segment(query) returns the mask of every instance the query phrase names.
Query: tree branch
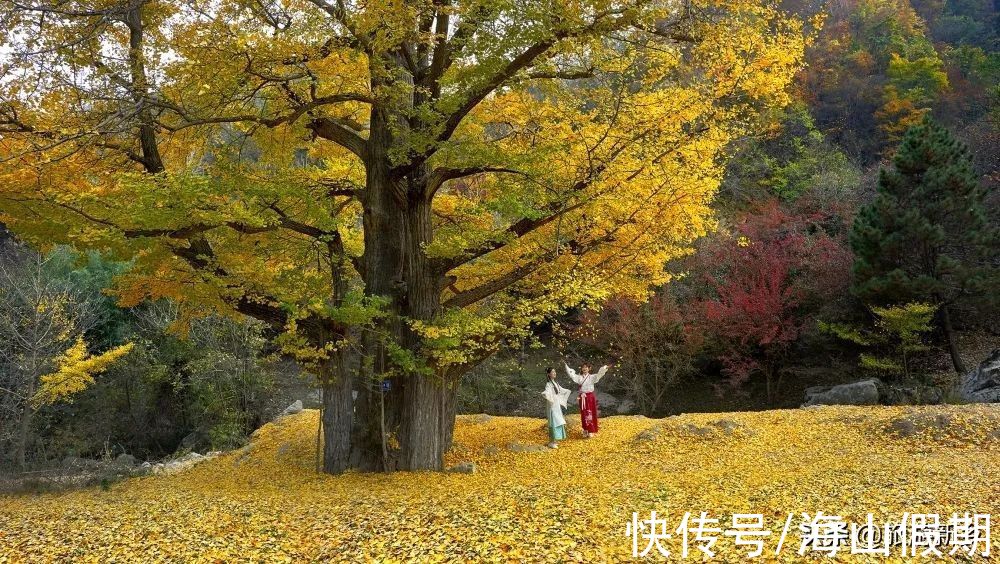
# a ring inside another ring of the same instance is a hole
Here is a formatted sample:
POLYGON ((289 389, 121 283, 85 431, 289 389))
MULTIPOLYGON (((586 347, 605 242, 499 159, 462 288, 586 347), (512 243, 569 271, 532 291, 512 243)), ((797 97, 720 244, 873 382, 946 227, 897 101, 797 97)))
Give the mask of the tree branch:
POLYGON ((455 168, 441 167, 436 169, 428 176, 427 187, 427 197, 432 197, 441 186, 447 181, 485 173, 504 173, 521 175, 525 175, 524 172, 513 169, 502 167, 497 167, 483 166, 481 167, 473 167, 455 168))
POLYGON ((360 158, 363 162, 367 162, 367 141, 355 131, 347 127, 334 118, 325 117, 312 120, 306 127, 311 130, 317 136, 334 142, 350 151, 360 158))

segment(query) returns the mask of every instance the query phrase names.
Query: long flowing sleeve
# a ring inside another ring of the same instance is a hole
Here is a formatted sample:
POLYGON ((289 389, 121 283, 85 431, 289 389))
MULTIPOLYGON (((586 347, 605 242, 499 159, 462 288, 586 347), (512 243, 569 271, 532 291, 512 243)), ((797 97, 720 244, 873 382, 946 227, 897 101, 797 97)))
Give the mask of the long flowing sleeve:
POLYGON ((571 391, 568 389, 561 387, 558 383, 554 382, 553 383, 556 390, 556 394, 558 398, 559 404, 564 408, 568 407, 568 402, 571 391))
POLYGON ((577 372, 570 367, 569 367, 567 363, 564 363, 567 373, 570 379, 575 383, 579 385, 583 383, 583 377, 577 374, 577 372))
POLYGON ((600 368, 598 372, 592 376, 592 382, 596 384, 606 373, 608 369, 608 365, 605 365, 600 368))
POLYGON ((571 391, 568 389, 562 387, 555 382, 546 383, 546 387, 542 394, 546 399, 550 405, 557 405, 566 408, 568 405, 568 401, 571 391))

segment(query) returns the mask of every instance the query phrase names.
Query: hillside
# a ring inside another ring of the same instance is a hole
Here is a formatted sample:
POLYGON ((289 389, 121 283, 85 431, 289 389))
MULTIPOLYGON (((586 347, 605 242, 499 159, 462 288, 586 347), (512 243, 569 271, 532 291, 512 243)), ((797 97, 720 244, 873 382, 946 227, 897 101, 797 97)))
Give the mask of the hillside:
MULTIPOLYGON (((975 405, 926 408, 864 408, 840 407, 747 413, 685 415, 659 420, 633 416, 603 419, 600 436, 587 442, 572 436, 558 451, 532 449, 545 441, 543 421, 531 418, 460 416, 456 429, 456 445, 447 456, 447 463, 475 462, 476 474, 428 473, 326 476, 314 472, 315 410, 280 419, 257 432, 250 445, 175 475, 142 477, 111 485, 110 490, 93 489, 61 494, 0 497, 0 562, 81 560, 110 562, 135 560, 262 561, 332 560, 336 561, 453 560, 609 561, 627 559, 632 548, 624 529, 634 510, 647 519, 651 509, 666 515, 672 529, 686 511, 720 517, 725 529, 732 513, 761 513, 774 533, 764 549, 772 552, 787 513, 823 511, 857 523, 872 511, 877 522, 900 518, 900 513, 1000 513, 1000 466, 1000 406, 975 405)), ((721 536, 716 546, 718 558, 738 560, 746 549, 721 536)), ((789 535, 782 558, 796 558, 800 539, 789 535)), ((679 552, 678 540, 666 544, 679 552)))

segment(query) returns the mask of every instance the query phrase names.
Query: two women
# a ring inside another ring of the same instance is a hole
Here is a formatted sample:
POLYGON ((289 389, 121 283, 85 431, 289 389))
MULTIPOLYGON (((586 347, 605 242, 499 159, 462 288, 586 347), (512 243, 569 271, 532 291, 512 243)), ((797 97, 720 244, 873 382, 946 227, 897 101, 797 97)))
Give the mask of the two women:
MULTIPOLYGON (((590 364, 583 363, 580 375, 566 364, 566 368, 569 378, 579 385, 579 400, 584 438, 589 438, 598 432, 598 408, 594 385, 607 373, 608 365, 602 366, 596 374, 590 374, 590 364)), ((546 368, 547 379, 545 391, 541 392, 548 402, 549 448, 557 448, 557 441, 566 439, 565 420, 562 410, 567 407, 570 390, 561 387, 556 380, 556 371, 552 368, 546 368)))

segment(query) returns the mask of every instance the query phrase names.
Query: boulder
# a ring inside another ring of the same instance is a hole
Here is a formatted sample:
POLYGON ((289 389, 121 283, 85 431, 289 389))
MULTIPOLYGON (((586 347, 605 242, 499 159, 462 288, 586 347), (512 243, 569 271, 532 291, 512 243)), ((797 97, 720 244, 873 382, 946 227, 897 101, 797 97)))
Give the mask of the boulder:
POLYGON ((178 450, 184 451, 185 450, 192 450, 209 441, 206 434, 196 431, 195 431, 182 438, 178 446, 178 450))
POLYGON ((126 467, 131 467, 135 466, 137 462, 135 457, 130 454, 124 453, 115 458, 114 464, 117 466, 126 467))
POLYGON ((993 351, 976 369, 971 371, 962 378, 957 391, 959 396, 963 401, 975 403, 1000 403, 1000 348, 993 351))
POLYGON ((943 431, 949 428, 952 423, 952 418, 949 414, 921 413, 914 413, 898 417, 892 420, 888 425, 886 429, 889 433, 898 437, 908 438, 917 435, 926 431, 943 431))
POLYGON ((639 433, 635 438, 635 442, 655 442, 662 432, 662 427, 658 425, 653 426, 648 428, 639 433))
POLYGON ((741 423, 731 419, 720 419, 715 421, 710 422, 710 425, 719 429, 726 435, 732 435, 739 431, 747 432, 745 426, 741 423))
POLYGON ((468 421, 473 424, 481 424, 490 422, 493 418, 489 414, 482 413, 469 416, 468 421))
POLYGON ((472 462, 465 461, 448 468, 446 472, 452 473, 475 474, 477 470, 477 466, 472 462))
POLYGON ((620 402, 616 408, 616 412, 619 414, 628 414, 632 413, 635 409, 635 403, 627 398, 620 401, 620 402))
POLYGON ((702 437, 713 435, 713 430, 710 428, 701 426, 691 423, 687 423, 679 427, 679 430, 686 434, 693 436, 702 437))
POLYGON ((500 448, 495 445, 487 445, 483 451, 484 455, 489 456, 497 456, 500 452, 500 448))
POLYGON ((935 405, 943 403, 944 393, 940 388, 932 386, 916 385, 905 386, 903 385, 887 384, 880 387, 880 403, 884 405, 935 405))
POLYGON ((161 463, 154 464, 151 469, 151 474, 172 474, 186 470, 206 460, 213 458, 218 455, 205 456, 196 452, 190 452, 178 458, 161 463))
POLYGON ((833 386, 819 386, 807 388, 805 392, 805 402, 802 406, 823 405, 878 405, 880 400, 879 387, 880 382, 874 378, 851 383, 833 386))
POLYGON ((283 416, 297 414, 303 411, 303 404, 301 400, 297 400, 284 409, 280 415, 283 416))

